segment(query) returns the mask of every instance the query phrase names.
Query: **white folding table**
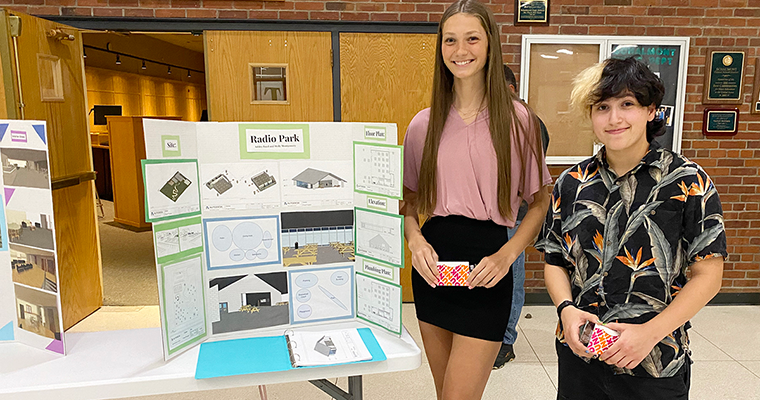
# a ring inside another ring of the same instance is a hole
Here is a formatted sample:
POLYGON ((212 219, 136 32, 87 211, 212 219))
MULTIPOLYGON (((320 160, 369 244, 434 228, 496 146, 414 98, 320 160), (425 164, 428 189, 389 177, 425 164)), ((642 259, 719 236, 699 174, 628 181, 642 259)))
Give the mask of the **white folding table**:
MULTIPOLYGON (((333 397, 354 400, 362 399, 361 376, 367 374, 412 370, 421 366, 421 351, 405 328, 400 338, 377 329, 371 329, 388 359, 384 361, 360 363, 314 368, 302 368, 285 371, 215 378, 198 380, 194 378, 200 345, 167 362, 163 358, 160 328, 66 334, 68 355, 62 356, 16 343, 0 343, 0 400, 38 399, 77 400, 117 398, 196 391, 303 381, 309 381, 333 397), (349 376, 349 391, 345 392, 325 379, 349 376)), ((367 326, 355 321, 298 328, 300 330, 328 330, 367 326)), ((283 334, 283 327, 258 331, 249 336, 270 336, 283 334)))

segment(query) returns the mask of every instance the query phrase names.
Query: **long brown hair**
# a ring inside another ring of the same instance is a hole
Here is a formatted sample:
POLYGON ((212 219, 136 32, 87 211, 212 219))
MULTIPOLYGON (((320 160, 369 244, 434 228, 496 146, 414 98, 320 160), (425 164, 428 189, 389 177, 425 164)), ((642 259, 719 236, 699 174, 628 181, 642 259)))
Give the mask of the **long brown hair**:
MULTIPOLYGON (((418 192, 418 212, 424 215, 431 215, 435 207, 437 198, 436 178, 438 150, 443 129, 453 103, 453 91, 454 77, 444 63, 442 53, 442 32, 444 24, 449 18, 458 13, 466 13, 479 19, 487 35, 488 41, 488 55, 485 67, 485 96, 487 100, 489 115, 489 127, 497 161, 497 197, 499 213, 505 217, 511 217, 511 150, 512 142, 510 133, 512 128, 535 136, 535 148, 532 149, 539 163, 539 176, 543 181, 543 170, 541 166, 542 148, 538 121, 536 115, 527 105, 523 103, 532 119, 533 132, 527 132, 517 116, 513 102, 518 99, 509 88, 503 72, 500 36, 493 14, 486 6, 475 0, 459 0, 447 8, 442 17, 438 27, 435 65, 430 115, 421 163, 418 192)), ((522 151, 518 151, 524 171, 526 170, 526 162, 522 151)), ((515 145, 520 146, 519 140, 515 145)))

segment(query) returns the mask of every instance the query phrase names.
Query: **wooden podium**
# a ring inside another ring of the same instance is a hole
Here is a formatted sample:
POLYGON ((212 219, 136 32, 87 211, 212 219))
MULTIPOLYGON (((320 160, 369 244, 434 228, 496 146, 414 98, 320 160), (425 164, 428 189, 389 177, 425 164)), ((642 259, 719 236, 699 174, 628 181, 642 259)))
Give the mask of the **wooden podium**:
POLYGON ((144 187, 141 164, 141 160, 146 158, 145 144, 143 130, 143 119, 148 118, 158 119, 181 120, 182 117, 108 116, 109 145, 110 151, 111 178, 114 204, 114 221, 141 230, 149 230, 151 226, 146 220, 144 187))

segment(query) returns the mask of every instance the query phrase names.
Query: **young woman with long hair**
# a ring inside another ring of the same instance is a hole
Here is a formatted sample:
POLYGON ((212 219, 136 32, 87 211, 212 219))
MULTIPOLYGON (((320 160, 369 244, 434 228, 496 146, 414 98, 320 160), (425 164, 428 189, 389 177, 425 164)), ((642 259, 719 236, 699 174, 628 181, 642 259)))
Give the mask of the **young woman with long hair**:
POLYGON ((405 217, 405 233, 412 255, 412 281, 418 318, 425 348, 439 399, 471 399, 481 397, 500 346, 509 318, 512 295, 512 276, 509 267, 537 234, 549 203, 548 193, 544 186, 551 183, 551 177, 545 165, 537 119, 531 109, 511 92, 504 77, 498 27, 490 10, 476 0, 460 0, 448 7, 439 23, 431 107, 418 113, 409 125, 405 138, 403 213, 405 217), (438 261, 467 262, 473 267, 465 287, 437 287, 438 261), (529 203, 529 209, 514 237, 508 237, 507 229, 514 226, 519 206, 523 199, 529 203), (419 214, 427 219, 420 229, 419 214))

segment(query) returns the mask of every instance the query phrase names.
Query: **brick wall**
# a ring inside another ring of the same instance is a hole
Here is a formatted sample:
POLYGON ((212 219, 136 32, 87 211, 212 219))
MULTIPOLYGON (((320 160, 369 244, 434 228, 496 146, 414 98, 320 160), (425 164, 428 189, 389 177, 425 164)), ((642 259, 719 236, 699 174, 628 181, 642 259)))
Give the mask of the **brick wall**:
MULTIPOLYGON (((725 265, 723 292, 760 292, 760 175, 760 117, 748 114, 754 74, 754 62, 760 43, 760 0, 551 0, 551 25, 544 27, 512 27, 514 0, 490 0, 490 4, 502 26, 503 59, 519 72, 521 34, 581 34, 604 35, 691 36, 682 148, 685 155, 702 165, 713 178, 722 198, 728 238, 729 258, 725 265), (740 107, 740 134, 730 138, 706 138, 701 135, 703 108, 701 98, 706 49, 714 46, 735 47, 747 50, 748 57, 745 80, 745 101, 740 107)), ((266 2, 240 0, 14 0, 0 0, 0 6, 41 16, 52 15, 111 17, 257 19, 370 21, 438 21, 448 2, 425 0, 368 1, 364 0, 330 1, 292 0, 266 2)), ((529 292, 543 292, 542 266, 538 252, 529 251, 526 283, 529 292)), ((556 167, 551 171, 556 177, 563 168, 556 167)))

